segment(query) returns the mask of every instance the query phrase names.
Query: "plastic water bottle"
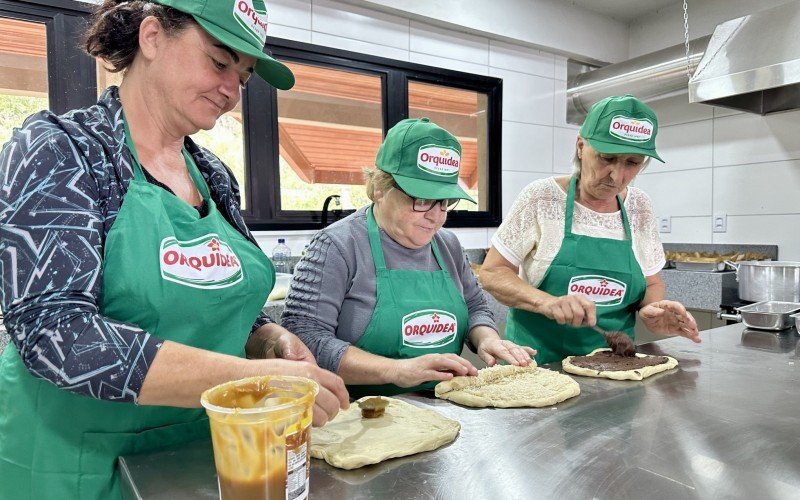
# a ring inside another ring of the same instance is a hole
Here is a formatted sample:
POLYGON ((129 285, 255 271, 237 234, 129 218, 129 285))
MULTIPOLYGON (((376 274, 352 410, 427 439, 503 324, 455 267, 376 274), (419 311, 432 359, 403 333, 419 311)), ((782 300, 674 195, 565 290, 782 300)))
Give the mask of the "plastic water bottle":
POLYGON ((272 261, 277 273, 290 273, 290 264, 289 259, 291 256, 291 250, 285 243, 285 238, 278 238, 278 244, 274 247, 272 255, 272 261))

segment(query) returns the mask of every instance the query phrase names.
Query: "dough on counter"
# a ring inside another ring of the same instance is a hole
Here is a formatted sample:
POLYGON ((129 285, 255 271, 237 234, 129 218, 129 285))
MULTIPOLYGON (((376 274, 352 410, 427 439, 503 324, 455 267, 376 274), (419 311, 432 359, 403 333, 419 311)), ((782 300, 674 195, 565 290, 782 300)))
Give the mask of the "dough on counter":
POLYGON ((397 399, 383 397, 390 402, 383 416, 376 418, 362 418, 358 402, 371 398, 367 396, 351 404, 348 409, 340 413, 323 427, 312 429, 310 454, 314 458, 323 459, 332 466, 344 469, 353 469, 392 458, 405 456, 436 449, 454 440, 460 429, 460 424, 456 421, 445 417, 434 410, 421 408, 397 399))
POLYGON ((581 391, 578 383, 568 376, 532 364, 526 368, 510 365, 500 365, 479 370, 478 376, 458 376, 449 381, 439 383, 435 387, 435 396, 470 407, 498 407, 502 408, 519 407, 541 407, 555 404, 578 395, 581 391))
MULTIPOLYGON (((577 356, 569 356, 562 361, 562 367, 565 372, 583 376, 602 378, 607 378, 617 380, 640 380, 661 372, 675 368, 678 364, 677 360, 669 356, 654 356, 641 353, 636 353, 636 357, 645 358, 663 357, 667 358, 666 363, 634 369, 624 370, 611 370, 601 371, 583 367, 572 364, 572 360, 577 356)), ((607 348, 598 348, 586 356, 592 356, 599 352, 611 350, 607 348)))

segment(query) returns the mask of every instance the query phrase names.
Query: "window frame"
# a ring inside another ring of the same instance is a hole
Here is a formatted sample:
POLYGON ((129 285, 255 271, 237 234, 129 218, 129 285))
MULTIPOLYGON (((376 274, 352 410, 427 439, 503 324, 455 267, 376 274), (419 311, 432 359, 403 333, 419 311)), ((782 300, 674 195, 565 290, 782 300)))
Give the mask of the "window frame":
POLYGON ((0 17, 17 19, 25 21, 42 23, 46 26, 47 49, 48 95, 49 109, 58 115, 73 109, 89 106, 97 102, 97 90, 94 59, 82 50, 79 42, 87 26, 91 10, 94 6, 71 0, 38 0, 16 1, 0 0, 0 17))
MULTIPOLYGON (((320 66, 338 70, 362 72, 382 77, 382 113, 383 135, 394 124, 408 117, 408 80, 486 93, 487 97, 487 139, 488 210, 484 212, 455 211, 449 214, 446 227, 497 227, 502 219, 501 155, 502 143, 502 79, 440 68, 272 37, 268 37, 266 45, 274 56, 295 62, 320 66)), ((257 78, 252 78, 243 92, 242 101, 245 177, 247 208, 241 212, 250 230, 315 230, 321 228, 321 211, 279 211, 279 155, 277 109, 277 90, 257 78)), ((95 61, 80 48, 80 41, 95 5, 73 0, 0 0, 0 16, 46 24, 47 34, 47 55, 49 109, 58 114, 95 104, 97 100, 97 79, 95 61)))
MULTIPOLYGON (((479 92, 487 95, 487 140, 488 210, 483 212, 455 211, 449 214, 445 227, 496 227, 501 223, 502 191, 501 185, 502 111, 502 79, 433 67, 294 41, 268 37, 266 45, 274 57, 287 61, 318 66, 330 69, 370 74, 382 77, 383 136, 390 127, 408 116, 408 82, 413 81, 479 92)), ((277 91, 259 79, 247 85, 242 109, 248 111, 245 118, 246 184, 248 207, 242 214, 251 230, 312 230, 321 228, 321 211, 280 211, 278 121, 277 91), (269 175, 260 175, 255 170, 254 165, 269 175), (249 140, 255 137, 264 137, 263 141, 249 140)))

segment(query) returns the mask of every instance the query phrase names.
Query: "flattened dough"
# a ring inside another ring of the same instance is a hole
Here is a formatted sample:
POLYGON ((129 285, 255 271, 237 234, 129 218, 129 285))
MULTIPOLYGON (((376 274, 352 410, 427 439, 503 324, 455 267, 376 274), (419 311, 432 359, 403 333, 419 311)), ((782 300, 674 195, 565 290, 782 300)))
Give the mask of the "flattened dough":
MULTIPOLYGON (((351 403, 348 409, 340 413, 323 427, 312 429, 310 453, 312 457, 323 459, 332 466, 344 469, 354 469, 365 465, 378 463, 387 459, 405 456, 436 449, 454 440, 460 429, 460 424, 456 421, 445 417, 434 410, 421 408, 394 398, 384 398, 390 400, 383 417, 368 419, 362 418, 360 409, 357 402, 351 403)), ((369 396, 358 401, 366 400, 369 396)))
MULTIPOLYGON (((602 378, 607 378, 617 380, 641 380, 657 373, 672 369, 678 366, 678 361, 670 356, 665 356, 668 362, 657 365, 649 366, 638 369, 619 371, 601 371, 589 369, 571 364, 571 360, 576 356, 569 356, 562 361, 562 367, 565 372, 583 376, 602 378)), ((602 351, 611 351, 607 348, 598 348, 587 355, 590 356, 602 351)), ((650 355, 640 353, 636 353, 636 357, 654 357, 650 355)))
POLYGON ((540 407, 552 405, 578 395, 580 391, 579 384, 570 377, 548 369, 538 367, 533 364, 527 367, 519 367, 511 365, 500 365, 479 370, 478 376, 458 376, 449 381, 439 383, 435 387, 435 395, 440 398, 449 400, 462 405, 474 407, 498 407, 502 408, 521 407, 540 407))

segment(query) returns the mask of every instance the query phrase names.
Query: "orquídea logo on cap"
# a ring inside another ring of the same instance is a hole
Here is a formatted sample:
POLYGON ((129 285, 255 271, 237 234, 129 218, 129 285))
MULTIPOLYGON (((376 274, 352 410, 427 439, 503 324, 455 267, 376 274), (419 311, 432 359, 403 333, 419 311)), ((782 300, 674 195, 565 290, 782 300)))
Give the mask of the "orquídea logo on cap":
POLYGON ((418 167, 424 171, 435 175, 449 177, 457 175, 459 171, 461 159, 460 153, 455 149, 431 144, 419 147, 418 158, 418 167))
POLYGON ((457 318, 452 314, 443 310, 427 309, 411 313, 402 317, 402 331, 403 345, 418 348, 436 348, 449 344, 455 340, 457 332, 457 318))
POLYGON ((631 142, 646 142, 651 139, 653 132, 653 124, 647 119, 635 119, 627 117, 623 115, 618 115, 613 117, 610 124, 609 133, 613 136, 631 142))
POLYGON ((191 287, 213 289, 229 287, 243 280, 243 272, 239 259, 227 243, 221 240, 217 234, 212 233, 189 241, 180 241, 173 237, 168 237, 163 239, 160 246, 160 263, 161 275, 163 279, 191 287))
POLYGON ((247 33, 254 37, 257 42, 263 47, 267 34, 268 14, 263 2, 256 0, 258 7, 254 6, 254 0, 235 0, 233 11, 234 17, 247 33))
POLYGON ((620 304, 624 298, 627 286, 624 282, 600 275, 584 275, 571 277, 568 287, 568 295, 582 295, 594 302, 596 306, 610 306, 620 304))

